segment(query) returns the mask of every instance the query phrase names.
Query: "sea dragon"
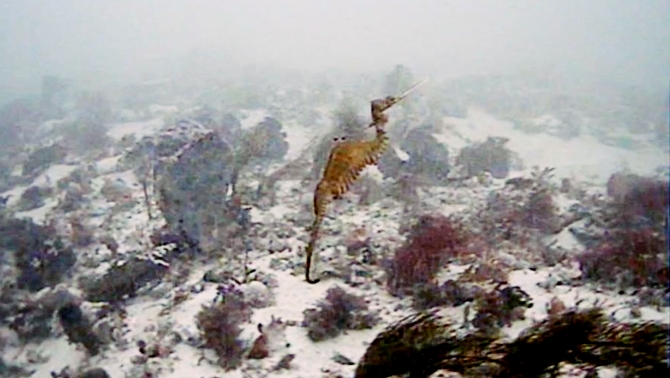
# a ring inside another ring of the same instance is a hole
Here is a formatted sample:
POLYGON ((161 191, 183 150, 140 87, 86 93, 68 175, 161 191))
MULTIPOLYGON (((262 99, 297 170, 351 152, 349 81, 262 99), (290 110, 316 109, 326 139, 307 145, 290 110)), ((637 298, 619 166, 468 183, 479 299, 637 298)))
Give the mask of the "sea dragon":
POLYGON ((310 229, 310 239, 306 249, 305 278, 308 283, 313 284, 319 282, 319 279, 310 279, 310 273, 312 257, 319 234, 321 224, 325 216, 328 204, 339 198, 348 191, 351 185, 360 175, 366 166, 376 164, 383 153, 387 149, 389 140, 384 129, 389 117, 384 112, 407 96, 420 86, 428 82, 425 80, 416 84, 402 94, 396 97, 390 96, 382 99, 372 100, 371 105, 371 115, 372 121, 368 127, 375 127, 376 137, 371 140, 342 140, 334 145, 331 151, 321 178, 315 190, 313 204, 314 220, 310 229))

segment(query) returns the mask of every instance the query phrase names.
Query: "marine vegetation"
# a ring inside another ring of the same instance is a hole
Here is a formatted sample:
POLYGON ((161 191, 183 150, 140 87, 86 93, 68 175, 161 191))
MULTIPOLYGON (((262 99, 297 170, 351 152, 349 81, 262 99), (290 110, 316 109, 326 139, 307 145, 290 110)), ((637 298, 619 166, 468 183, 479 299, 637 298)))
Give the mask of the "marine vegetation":
POLYGON ((249 320, 251 316, 251 309, 244 304, 243 294, 232 285, 221 285, 218 290, 218 295, 213 304, 203 307, 196 317, 196 322, 204 348, 213 350, 217 356, 219 365, 227 370, 235 369, 240 365, 244 355, 244 347, 240 336, 242 332, 241 325, 249 320))
POLYGON ((631 376, 659 376, 668 370, 666 362, 668 325, 650 322, 632 324, 615 322, 607 318, 599 308, 566 310, 524 330, 516 339, 510 342, 499 340, 496 335, 482 333, 478 330, 467 332, 446 321, 434 312, 422 312, 402 319, 377 335, 358 364, 354 378, 376 377, 380 378, 409 373, 409 377, 427 377, 440 369, 458 373, 465 377, 537 377, 547 373, 555 375, 562 364, 573 364, 588 374, 599 367, 614 367, 631 376))
POLYGON ((376 313, 370 311, 364 297, 358 296, 347 292, 338 286, 334 286, 327 291, 325 299, 319 302, 317 308, 311 308, 304 311, 304 317, 303 324, 308 330, 308 337, 313 341, 320 341, 338 336, 342 331, 351 330, 368 329, 374 327, 380 320, 376 313))

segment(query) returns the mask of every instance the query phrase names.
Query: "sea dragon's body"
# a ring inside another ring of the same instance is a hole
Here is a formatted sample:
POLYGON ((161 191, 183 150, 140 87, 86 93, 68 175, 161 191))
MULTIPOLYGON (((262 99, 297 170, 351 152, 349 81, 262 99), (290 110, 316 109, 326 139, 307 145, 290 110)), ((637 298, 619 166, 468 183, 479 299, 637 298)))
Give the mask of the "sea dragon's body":
POLYGON ((366 166, 376 164, 387 148, 389 141, 384 128, 389 118, 383 112, 398 102, 416 88, 423 83, 419 83, 400 96, 396 97, 389 96, 383 99, 371 101, 371 113, 372 121, 369 126, 374 126, 376 130, 376 137, 371 140, 347 141, 343 140, 335 145, 332 149, 325 167, 323 176, 316 188, 314 195, 314 219, 310 232, 310 239, 306 249, 305 279, 309 283, 316 283, 320 280, 310 278, 311 261, 318 237, 321 224, 325 216, 328 204, 339 198, 349 190, 352 183, 357 179, 366 166))

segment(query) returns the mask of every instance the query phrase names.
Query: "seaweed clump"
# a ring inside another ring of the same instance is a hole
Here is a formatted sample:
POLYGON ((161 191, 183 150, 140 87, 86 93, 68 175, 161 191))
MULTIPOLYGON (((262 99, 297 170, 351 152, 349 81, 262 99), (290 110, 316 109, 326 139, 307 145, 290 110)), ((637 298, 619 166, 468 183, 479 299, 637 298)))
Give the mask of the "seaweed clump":
POLYGON ((634 324, 612 322, 597 308, 581 310, 572 310, 553 316, 524 330, 519 337, 510 342, 501 341, 494 336, 477 332, 460 332, 450 324, 440 321, 439 317, 423 313, 406 318, 390 326, 376 337, 358 364, 355 378, 378 377, 387 377, 409 373, 410 377, 427 377, 440 369, 458 373, 465 377, 530 378, 557 373, 562 364, 572 364, 589 373, 600 367, 614 367, 631 377, 667 371, 667 325, 653 322, 634 324))
POLYGON ((666 241, 663 235, 648 229, 636 230, 620 229, 607 234, 606 238, 602 240, 577 257, 583 279, 609 283, 617 283, 622 286, 632 286, 636 287, 665 285, 667 281, 667 265, 662 257, 667 250, 666 241))
POLYGON ((197 326, 200 332, 200 336, 204 343, 204 347, 213 350, 217 356, 219 365, 227 370, 235 369, 240 365, 244 354, 243 342, 240 337, 242 331, 241 324, 248 321, 251 317, 251 310, 244 302, 243 294, 232 285, 226 286, 219 286, 219 292, 214 304, 203 307, 196 317, 197 326))
POLYGON ((61 281, 76 261, 76 256, 71 248, 64 243, 60 238, 54 236, 54 232, 51 228, 36 224, 29 219, 0 218, 0 247, 15 252, 15 263, 19 273, 16 282, 18 288, 36 292, 45 287, 55 285, 61 281))
POLYGON ((308 331, 308 337, 314 341, 320 341, 335 337, 345 330, 358 330, 371 328, 377 324, 379 320, 377 315, 368 311, 368 306, 363 297, 348 293, 343 289, 338 286, 328 289, 325 300, 320 301, 317 308, 308 309, 304 311, 304 315, 303 326, 307 327, 308 331))
POLYGON ((354 378, 378 378, 389 377, 409 373, 409 377, 427 377, 447 364, 447 360, 452 356, 465 356, 468 352, 482 349, 495 339, 476 334, 470 336, 462 334, 436 314, 431 312, 422 312, 417 314, 408 316, 389 326, 374 339, 359 362, 355 372, 354 378))
POLYGON ((479 296, 476 301, 478 309, 477 313, 472 321, 472 325, 487 334, 494 333, 501 327, 506 326, 510 326, 513 321, 524 319, 524 310, 533 306, 532 298, 518 286, 509 286, 502 288, 498 287, 491 291, 479 296))
POLYGON ((628 174, 616 173, 609 178, 608 185, 609 199, 602 208, 591 217, 592 224, 596 225, 599 230, 590 234, 592 240, 587 247, 586 251, 577 257, 583 278, 604 283, 617 283, 620 287, 666 286, 668 278, 668 266, 665 257, 667 250, 667 236, 666 231, 668 208, 668 182, 628 174))
POLYGON ((427 215, 419 218, 418 222, 411 230, 407 243, 397 250, 392 260, 387 264, 387 285, 389 292, 393 295, 399 295, 410 294, 415 286, 426 284, 433 280, 445 262, 462 254, 468 249, 469 235, 461 223, 455 219, 439 215, 427 215))
MULTIPOLYGON (((529 177, 518 177, 507 180, 504 187, 491 193, 481 206, 469 219, 469 223, 473 229, 473 233, 479 235, 478 240, 483 250, 499 249, 506 246, 512 246, 524 248, 531 253, 531 258, 549 265, 554 265, 560 260, 560 256, 552 246, 546 243, 545 236, 558 234, 563 228, 565 221, 560 214, 553 195, 557 189, 551 181, 553 168, 540 169, 536 167, 529 177)), ((493 264, 488 266, 482 266, 481 269, 490 269, 497 270, 500 278, 504 278, 504 273, 493 264)))
POLYGON ((477 295, 479 290, 484 290, 477 286, 470 286, 454 280, 448 280, 441 285, 437 285, 437 283, 431 282, 425 285, 420 285, 416 287, 413 293, 413 308, 419 311, 423 311, 436 307, 447 306, 458 307, 465 303, 474 301, 477 295))
POLYGON ((40 148, 31 153, 23 164, 22 169, 22 174, 28 177, 32 177, 47 169, 50 165, 58 163, 64 159, 67 154, 66 148, 59 144, 53 144, 53 145, 40 148))
POLYGON ((486 210, 489 220, 495 223, 492 235, 505 239, 519 238, 527 230, 535 230, 542 234, 552 234, 560 231, 562 225, 554 199, 555 188, 551 183, 554 168, 545 168, 541 171, 536 167, 529 178, 514 178, 506 181, 505 188, 488 198, 486 210))

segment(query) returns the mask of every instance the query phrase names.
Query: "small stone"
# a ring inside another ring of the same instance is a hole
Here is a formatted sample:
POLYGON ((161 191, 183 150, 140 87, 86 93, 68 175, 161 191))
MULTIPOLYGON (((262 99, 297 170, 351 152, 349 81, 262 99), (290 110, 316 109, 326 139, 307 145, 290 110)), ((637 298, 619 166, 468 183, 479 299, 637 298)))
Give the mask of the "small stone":
POLYGON ((250 305, 255 308, 262 308, 266 307, 270 305, 272 301, 272 296, 267 286, 265 286, 262 282, 254 281, 249 283, 242 286, 241 289, 244 294, 245 301, 250 305))
POLYGON ((339 353, 336 353, 332 358, 333 361, 340 364, 345 365, 352 366, 350 365, 355 365, 355 363, 345 356, 339 353))
POLYGON ((136 355, 132 357, 131 358, 131 363, 137 365, 144 364, 147 362, 148 358, 146 355, 136 355))
POLYGON ((561 314, 562 313, 566 310, 566 307, 563 301, 562 301, 557 297, 554 296, 548 305, 547 311, 548 315, 552 316, 561 314))
POLYGON ((158 345, 154 344, 150 345, 146 348, 146 353, 145 353, 148 358, 154 358, 159 356, 160 354, 160 348, 158 345))

